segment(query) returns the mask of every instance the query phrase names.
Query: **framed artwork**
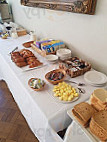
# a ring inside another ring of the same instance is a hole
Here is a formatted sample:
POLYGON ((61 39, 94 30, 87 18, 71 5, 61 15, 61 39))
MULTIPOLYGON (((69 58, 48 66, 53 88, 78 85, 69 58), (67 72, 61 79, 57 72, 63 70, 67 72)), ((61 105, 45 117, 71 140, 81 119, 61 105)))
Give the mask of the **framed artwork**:
POLYGON ((61 10, 65 11, 78 13, 89 14, 93 15, 95 13, 96 1, 98 0, 21 0, 21 4, 26 6, 35 7, 50 9, 55 10, 61 10))

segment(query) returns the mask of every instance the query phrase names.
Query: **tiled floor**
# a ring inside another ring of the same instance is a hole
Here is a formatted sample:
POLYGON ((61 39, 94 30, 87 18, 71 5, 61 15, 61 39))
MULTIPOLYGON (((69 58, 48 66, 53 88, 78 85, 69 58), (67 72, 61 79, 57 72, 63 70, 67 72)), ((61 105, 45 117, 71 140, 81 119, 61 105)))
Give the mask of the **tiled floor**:
POLYGON ((0 81, 0 142, 38 142, 38 141, 29 128, 25 120, 17 106, 8 88, 7 87, 5 82, 4 81, 0 81))

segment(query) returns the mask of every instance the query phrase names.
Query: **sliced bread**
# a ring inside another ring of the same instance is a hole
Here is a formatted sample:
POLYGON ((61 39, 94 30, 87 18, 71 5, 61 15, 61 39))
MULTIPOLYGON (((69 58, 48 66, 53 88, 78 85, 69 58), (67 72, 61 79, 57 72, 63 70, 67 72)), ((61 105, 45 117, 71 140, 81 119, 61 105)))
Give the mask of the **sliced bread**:
POLYGON ((107 140, 107 111, 105 110, 101 111, 100 111, 96 113, 94 113, 91 119, 90 126, 90 131, 97 136, 100 140, 105 141, 107 140))
POLYGON ((80 103, 73 107, 75 108, 72 110, 72 112, 74 116, 78 121, 79 123, 85 127, 87 127, 89 123, 90 119, 95 112, 96 112, 94 108, 92 106, 85 102, 81 102, 83 103, 80 103))
POLYGON ((91 104, 95 109, 99 111, 102 110, 107 109, 107 91, 103 89, 96 89, 91 96, 90 100, 91 104))

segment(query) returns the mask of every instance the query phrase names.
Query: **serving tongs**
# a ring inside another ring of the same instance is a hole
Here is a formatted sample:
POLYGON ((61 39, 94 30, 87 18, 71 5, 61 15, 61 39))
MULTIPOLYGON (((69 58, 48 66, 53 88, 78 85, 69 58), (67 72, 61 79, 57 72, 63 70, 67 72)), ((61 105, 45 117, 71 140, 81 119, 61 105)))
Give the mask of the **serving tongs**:
POLYGON ((78 83, 74 81, 68 80, 64 80, 67 82, 77 84, 79 86, 85 86, 85 84, 83 83, 78 83))
MULTIPOLYGON (((81 85, 79 84, 81 83, 77 83, 73 81, 68 80, 64 80, 65 82, 77 84, 79 86, 83 86, 86 84, 82 83, 81 84, 81 85)), ((78 87, 77 87, 79 91, 79 93, 85 94, 86 90, 85 92, 85 89, 78 87)))
POLYGON ((85 94, 86 91, 84 90, 86 89, 80 88, 77 87, 80 93, 85 94))
POLYGON ((10 55, 18 49, 18 47, 17 47, 13 49, 8 55, 10 55))

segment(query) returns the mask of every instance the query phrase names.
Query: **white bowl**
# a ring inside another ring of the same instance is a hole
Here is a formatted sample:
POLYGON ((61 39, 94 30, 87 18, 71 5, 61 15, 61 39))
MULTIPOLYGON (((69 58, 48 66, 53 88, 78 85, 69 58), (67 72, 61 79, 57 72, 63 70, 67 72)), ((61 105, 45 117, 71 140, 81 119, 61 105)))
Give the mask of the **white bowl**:
POLYGON ((57 54, 59 57, 64 56, 72 55, 71 54, 71 50, 65 48, 57 50, 57 54))
POLYGON ((58 56, 56 55, 47 55, 46 58, 47 61, 52 62, 57 62, 58 60, 58 56))

